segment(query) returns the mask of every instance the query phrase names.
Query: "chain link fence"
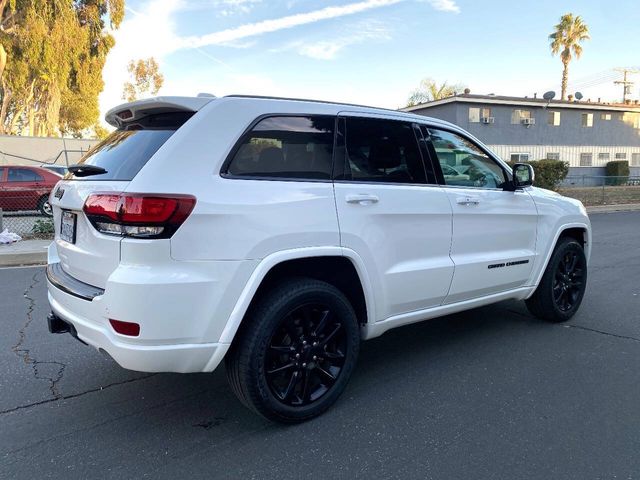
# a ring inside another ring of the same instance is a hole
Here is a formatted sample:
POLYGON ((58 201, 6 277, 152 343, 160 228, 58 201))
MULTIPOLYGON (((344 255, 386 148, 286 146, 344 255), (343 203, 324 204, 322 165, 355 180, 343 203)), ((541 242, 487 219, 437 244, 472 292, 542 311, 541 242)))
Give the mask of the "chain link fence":
MULTIPOLYGON (((48 200, 50 189, 17 186, 7 187, 0 186, 0 232, 5 229, 20 236, 24 239, 36 238, 41 239, 53 239, 54 227, 48 200)), ((584 175, 577 176, 573 175, 566 178, 558 190, 563 195, 578 199, 588 206, 593 205, 604 205, 640 203, 640 176, 619 177, 584 175)))
POLYGON ((576 198, 588 206, 595 205, 606 205, 640 203, 640 176, 611 176, 575 175, 566 177, 566 178, 558 189, 561 194, 569 197, 576 198))
POLYGON ((48 198, 50 190, 42 189, 34 189, 15 187, 0 187, 0 232, 6 230, 12 233, 16 233, 24 239, 48 239, 53 238, 54 228, 48 198))

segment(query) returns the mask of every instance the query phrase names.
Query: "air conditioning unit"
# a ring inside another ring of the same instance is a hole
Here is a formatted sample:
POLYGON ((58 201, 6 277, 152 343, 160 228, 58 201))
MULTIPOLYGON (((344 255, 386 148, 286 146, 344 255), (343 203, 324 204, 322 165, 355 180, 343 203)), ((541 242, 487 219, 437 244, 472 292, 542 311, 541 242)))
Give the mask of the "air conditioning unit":
POLYGON ((482 123, 487 124, 493 124, 494 122, 494 117, 482 117, 481 120, 482 123))
POLYGON ((521 118, 521 123, 526 126, 535 125, 535 118, 523 118, 522 120, 521 118))

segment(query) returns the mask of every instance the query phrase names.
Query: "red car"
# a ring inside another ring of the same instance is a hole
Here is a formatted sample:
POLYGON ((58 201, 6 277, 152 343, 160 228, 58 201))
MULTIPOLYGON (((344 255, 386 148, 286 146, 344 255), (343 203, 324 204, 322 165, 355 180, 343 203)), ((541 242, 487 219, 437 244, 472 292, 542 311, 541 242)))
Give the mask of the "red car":
POLYGON ((61 176, 43 168, 30 166, 0 166, 0 208, 6 211, 39 210, 43 215, 52 216, 51 208, 48 202, 48 198, 52 189, 61 178, 61 176))

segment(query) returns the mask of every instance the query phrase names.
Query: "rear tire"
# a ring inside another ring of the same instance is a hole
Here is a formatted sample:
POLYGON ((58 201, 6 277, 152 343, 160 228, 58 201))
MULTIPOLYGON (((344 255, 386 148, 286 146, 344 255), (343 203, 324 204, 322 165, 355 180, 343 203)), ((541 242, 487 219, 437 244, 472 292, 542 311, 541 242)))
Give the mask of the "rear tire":
POLYGON ((583 248, 580 243, 571 238, 565 238, 560 240, 553 253, 546 268, 541 281, 533 295, 526 302, 527 309, 536 317, 553 322, 561 322, 569 320, 578 310, 582 301, 586 287, 587 277, 587 268, 586 259, 583 248))
POLYGON ((38 209, 42 215, 49 217, 53 216, 52 208, 48 200, 48 195, 44 195, 39 199, 38 204, 38 209))
POLYGON ((284 281, 263 295, 248 313, 225 360, 228 381, 239 400, 250 409, 270 420, 286 423, 295 423, 308 420, 321 414, 335 402, 346 386, 352 373, 359 352, 360 332, 355 312, 347 299, 337 288, 325 282, 306 278, 295 278, 284 281))

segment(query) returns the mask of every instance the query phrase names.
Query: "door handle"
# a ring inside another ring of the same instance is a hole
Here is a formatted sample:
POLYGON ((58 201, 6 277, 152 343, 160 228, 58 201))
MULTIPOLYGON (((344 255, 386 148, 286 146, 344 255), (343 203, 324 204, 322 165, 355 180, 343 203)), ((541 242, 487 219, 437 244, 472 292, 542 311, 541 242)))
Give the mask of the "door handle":
POLYGON ((478 198, 467 196, 465 197, 459 197, 456 199, 456 203, 460 205, 477 205, 480 203, 478 198))
POLYGON ((346 195, 345 199, 347 203, 353 204, 368 205, 378 203, 379 199, 376 195, 368 194, 350 194, 346 195))

